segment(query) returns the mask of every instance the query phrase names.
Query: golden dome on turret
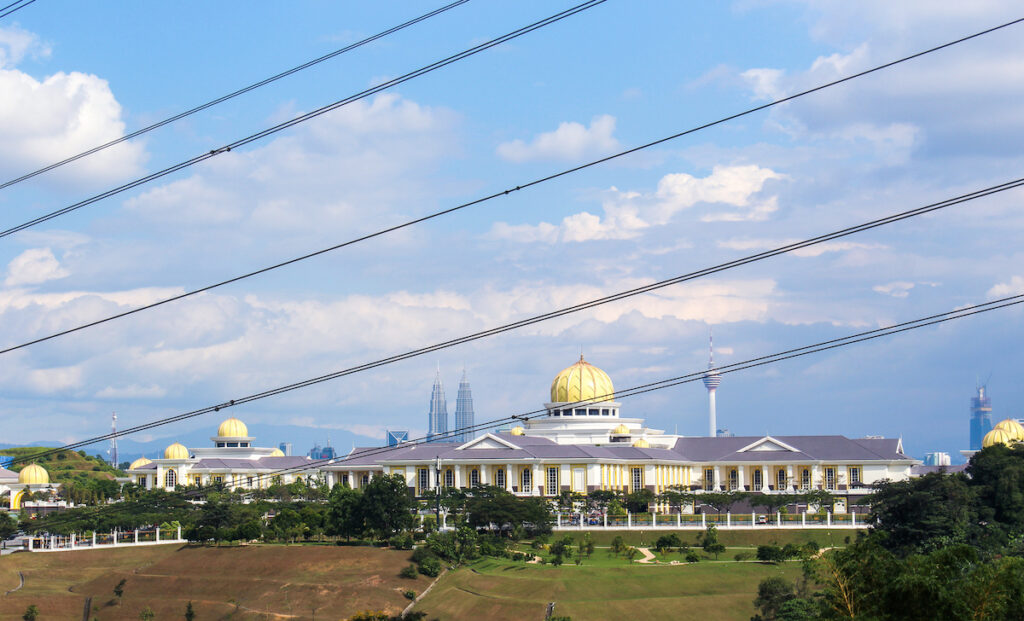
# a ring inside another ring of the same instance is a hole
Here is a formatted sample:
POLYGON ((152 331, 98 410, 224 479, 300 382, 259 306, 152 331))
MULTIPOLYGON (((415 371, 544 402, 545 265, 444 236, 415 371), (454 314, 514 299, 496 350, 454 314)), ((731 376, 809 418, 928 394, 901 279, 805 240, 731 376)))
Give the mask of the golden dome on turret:
POLYGON ((248 437, 248 432, 247 427, 243 422, 236 418, 232 417, 222 422, 218 428, 217 436, 222 437, 237 437, 241 438, 248 437))
POLYGON ((37 484, 48 484, 50 481, 48 473, 44 468, 36 464, 30 464, 21 470, 18 477, 19 484, 26 484, 30 485, 37 484))
POLYGON ((517 426, 510 429, 510 434, 514 436, 521 436, 525 435, 525 429, 521 426, 517 426))
POLYGON ((996 424, 993 429, 999 429, 1004 431, 1013 441, 1024 441, 1024 427, 1017 421, 1011 418, 1007 418, 996 424))
POLYGON ((1000 428, 994 428, 984 436, 982 443, 983 448, 987 448, 996 444, 1011 445, 1015 440, 1004 430, 1000 428))
POLYGON ((586 401, 610 401, 614 399, 614 390, 612 382, 608 375, 601 369, 586 362, 581 354, 578 362, 560 372, 554 379, 551 385, 550 393, 551 403, 560 403, 586 401))
POLYGON ((630 430, 628 426, 624 424, 620 424, 614 428, 611 433, 613 435, 630 435, 630 430))
POLYGON ((189 459, 189 450, 183 445, 176 442, 166 448, 164 452, 164 459, 169 459, 178 460, 189 459))
POLYGON ((132 462, 127 470, 134 470, 153 462, 145 457, 140 457, 132 462))
POLYGON ((270 455, 270 457, 285 457, 285 453, 278 448, 275 448, 270 455))
POLYGON ((638 448, 650 448, 650 445, 648 441, 642 438, 635 441, 631 446, 638 448))

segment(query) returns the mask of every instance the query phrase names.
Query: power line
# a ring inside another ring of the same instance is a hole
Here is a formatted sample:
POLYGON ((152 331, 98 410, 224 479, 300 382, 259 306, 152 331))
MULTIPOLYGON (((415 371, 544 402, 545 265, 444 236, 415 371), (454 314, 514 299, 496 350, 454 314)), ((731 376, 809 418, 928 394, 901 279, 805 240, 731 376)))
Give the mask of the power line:
MULTIPOLYGON (((732 373, 768 365, 812 354, 847 346, 997 310, 1024 303, 1024 294, 1002 298, 875 329, 717 367, 715 371, 721 374, 732 373)), ((429 443, 439 438, 452 438, 462 433, 482 431, 499 427, 506 424, 545 416, 549 409, 541 408, 420 438, 394 446, 376 447, 359 450, 340 458, 314 460, 300 466, 287 467, 256 475, 258 482, 284 474, 292 474, 328 465, 334 465, 390 452, 404 448, 429 443)), ((701 370, 636 386, 588 399, 565 404, 565 408, 597 402, 603 399, 624 399, 701 380, 707 371, 701 370)), ((80 442, 64 447, 14 459, 15 463, 33 460, 43 456, 86 445, 80 442)), ((177 492, 184 496, 195 496, 217 486, 213 484, 200 489, 177 492)), ((50 520, 39 527, 49 526, 73 519, 69 517, 65 520, 50 520)), ((105 436, 82 442, 94 443, 106 440, 105 436)), ((121 435, 135 432, 133 428, 116 434, 121 435)), ((111 507, 97 507, 98 513, 111 507)))
MULTIPOLYGON (((36 344, 137 313, 297 263, 434 219, 508 195, 512 193, 550 181, 702 130, 797 98, 965 41, 1023 21, 1023 18, 932 48, 814 88, 701 125, 574 167, 567 169, 476 199, 328 247, 259 269, 130 310, 4 349, 0 349, 1 354, 36 344)), ((0 238, 38 223, 33 221, 1 233, 0 238)), ((42 218, 47 219, 60 214, 55 212, 42 218)), ((121 190, 113 190, 103 196, 115 194, 121 190)))
POLYGON ((18 0, 0 9, 0 19, 1 19, 31 4, 37 0, 18 0))
MULTIPOLYGON (((1024 186, 1024 177, 1013 180, 917 208, 780 247, 641 287, 565 309, 525 320, 493 329, 501 331, 510 326, 517 327, 602 304, 714 273, 860 232, 1019 187, 1024 186)), ((47 341, 215 289, 236 282, 379 236, 500 195, 496 194, 487 197, 379 231, 270 266, 146 305, 9 347, 0 349, 0 355, 47 341)))
POLYGON ((168 175, 232 150, 259 140, 347 105, 469 57, 601 4, 607 0, 588 0, 571 8, 531 24, 418 69, 317 109, 207 152, 86 199, 0 232, 0 239, 15 233, 168 175))
POLYGON ((469 0, 456 0, 456 1, 369 37, 272 76, 259 81, 180 113, 115 139, 1 184, 0 190, 16 184, 121 143, 182 119, 251 91, 348 52, 469 2, 469 0))

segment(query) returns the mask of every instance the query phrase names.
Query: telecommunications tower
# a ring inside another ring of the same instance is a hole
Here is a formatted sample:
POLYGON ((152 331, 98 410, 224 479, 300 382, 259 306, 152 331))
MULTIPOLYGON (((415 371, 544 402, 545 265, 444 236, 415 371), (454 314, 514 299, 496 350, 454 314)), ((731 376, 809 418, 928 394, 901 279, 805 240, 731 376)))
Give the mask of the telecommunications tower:
POLYGON ((117 433, 117 417, 116 412, 112 412, 112 434, 110 442, 110 449, 108 450, 111 460, 111 465, 116 469, 119 463, 118 458, 117 433))
POLYGON ((716 405, 716 390, 721 382, 721 374, 714 368, 713 355, 713 337, 709 331, 709 356, 708 371, 702 376, 702 380, 709 394, 709 437, 717 437, 716 405))

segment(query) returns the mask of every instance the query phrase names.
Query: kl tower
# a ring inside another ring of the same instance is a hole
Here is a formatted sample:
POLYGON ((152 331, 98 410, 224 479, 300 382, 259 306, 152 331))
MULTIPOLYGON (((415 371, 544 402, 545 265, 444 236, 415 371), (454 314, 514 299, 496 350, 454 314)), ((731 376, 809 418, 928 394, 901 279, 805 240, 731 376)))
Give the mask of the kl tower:
POLYGON ((713 337, 709 332, 709 356, 708 371, 702 376, 702 380, 709 394, 709 437, 717 437, 716 405, 716 390, 721 382, 721 375, 714 369, 713 356, 713 337))

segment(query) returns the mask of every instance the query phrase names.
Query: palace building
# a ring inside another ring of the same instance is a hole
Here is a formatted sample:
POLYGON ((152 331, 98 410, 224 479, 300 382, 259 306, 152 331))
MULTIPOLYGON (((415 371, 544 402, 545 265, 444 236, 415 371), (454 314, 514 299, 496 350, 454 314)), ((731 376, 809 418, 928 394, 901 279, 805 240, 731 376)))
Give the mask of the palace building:
POLYGON ((552 382, 545 416, 527 420, 507 432, 489 433, 467 442, 399 445, 383 452, 377 447, 356 448, 347 456, 322 467, 327 483, 361 487, 379 473, 402 475, 415 496, 432 496, 437 486, 467 488, 477 485, 497 485, 519 496, 555 496, 564 491, 584 493, 600 490, 636 491, 643 488, 658 493, 673 488, 696 491, 746 490, 767 493, 790 493, 801 490, 824 489, 838 495, 837 510, 856 503, 876 481, 907 479, 917 461, 905 454, 901 440, 875 437, 853 439, 838 435, 818 436, 685 437, 646 427, 643 419, 623 417, 608 374, 581 359, 558 374, 552 382))

